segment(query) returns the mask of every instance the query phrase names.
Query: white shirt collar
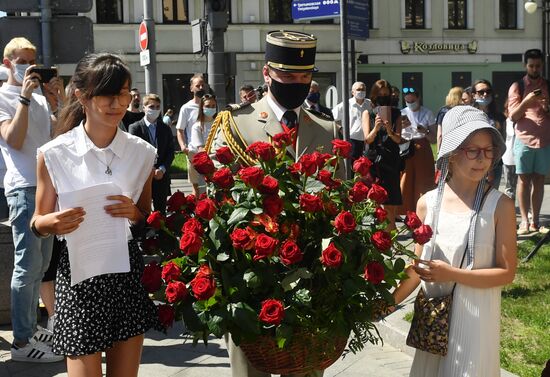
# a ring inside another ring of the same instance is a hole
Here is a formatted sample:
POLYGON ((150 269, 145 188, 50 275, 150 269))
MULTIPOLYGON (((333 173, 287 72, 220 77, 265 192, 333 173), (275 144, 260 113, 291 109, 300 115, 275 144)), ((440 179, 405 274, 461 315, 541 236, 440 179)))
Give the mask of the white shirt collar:
MULTIPOLYGON (((283 107, 277 102, 268 94, 266 97, 268 103, 270 107, 274 113, 278 121, 280 122, 284 114, 288 109, 287 109, 283 107)), ((293 110, 297 115, 299 120, 300 110, 301 106, 291 110, 293 110)))
POLYGON ((143 118, 145 123, 147 127, 154 126, 156 126, 156 119, 155 122, 149 122, 147 118, 147 116, 143 116, 145 117, 143 118))
POLYGON ((85 131, 83 124, 82 121, 78 127, 77 125, 75 145, 76 149, 78 155, 83 156, 91 150, 95 150, 99 151, 107 149, 111 150, 114 154, 121 158, 123 157, 126 143, 127 135, 117 127, 117 130, 114 138, 110 144, 105 148, 100 148, 95 145, 91 140, 85 131))

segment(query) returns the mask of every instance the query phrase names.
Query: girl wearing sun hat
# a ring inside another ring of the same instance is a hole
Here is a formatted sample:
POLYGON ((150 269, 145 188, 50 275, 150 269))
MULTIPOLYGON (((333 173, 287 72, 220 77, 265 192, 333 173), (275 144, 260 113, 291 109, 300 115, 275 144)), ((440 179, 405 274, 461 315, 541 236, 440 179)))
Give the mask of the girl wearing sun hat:
POLYGON ((416 350, 410 376, 430 376, 449 377, 466 375, 484 377, 500 376, 499 354, 500 312, 500 288, 513 281, 516 269, 515 205, 507 196, 486 186, 487 174, 506 149, 499 131, 491 126, 485 113, 470 106, 456 106, 447 112, 442 125, 442 140, 436 164, 441 173, 438 187, 420 198, 417 205, 417 213, 421 220, 432 227, 434 236, 424 246, 416 245, 416 254, 420 257, 407 271, 410 279, 404 281, 394 292, 396 305, 407 298, 420 283, 426 297, 437 297, 453 293, 448 349, 446 357, 416 350))

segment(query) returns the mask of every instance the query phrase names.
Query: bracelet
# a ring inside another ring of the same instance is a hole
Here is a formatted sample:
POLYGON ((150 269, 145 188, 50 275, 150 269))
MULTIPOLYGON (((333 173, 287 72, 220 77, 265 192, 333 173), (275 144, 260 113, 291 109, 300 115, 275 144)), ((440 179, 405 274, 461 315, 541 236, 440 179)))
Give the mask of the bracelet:
POLYGON ((45 234, 41 234, 36 228, 35 223, 37 219, 35 218, 31 221, 30 226, 30 228, 32 232, 36 237, 41 238, 47 238, 51 235, 49 233, 45 234))
POLYGON ((29 106, 31 102, 31 100, 21 95, 19 97, 19 102, 25 106, 29 106))

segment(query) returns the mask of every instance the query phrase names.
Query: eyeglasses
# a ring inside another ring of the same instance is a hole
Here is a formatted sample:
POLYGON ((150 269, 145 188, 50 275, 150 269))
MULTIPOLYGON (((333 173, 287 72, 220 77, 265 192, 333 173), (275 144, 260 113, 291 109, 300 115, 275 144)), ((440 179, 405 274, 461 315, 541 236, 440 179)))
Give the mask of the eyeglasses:
POLYGON ((416 90, 414 88, 410 88, 406 87, 402 89, 402 92, 403 94, 416 93, 416 90))
POLYGON ((482 89, 484 90, 479 90, 475 92, 476 94, 481 95, 487 95, 492 94, 492 90, 490 89, 482 89))
POLYGON ((483 153, 485 158, 488 159, 493 159, 494 157, 494 149, 493 147, 489 147, 487 148, 458 148, 461 150, 465 153, 466 157, 470 160, 473 160, 478 159, 481 154, 482 151, 483 153))
POLYGON ((111 106, 116 97, 120 106, 125 107, 129 105, 132 100, 132 94, 128 92, 126 93, 121 93, 117 95, 100 95, 93 97, 95 100, 98 106, 103 107, 111 106))

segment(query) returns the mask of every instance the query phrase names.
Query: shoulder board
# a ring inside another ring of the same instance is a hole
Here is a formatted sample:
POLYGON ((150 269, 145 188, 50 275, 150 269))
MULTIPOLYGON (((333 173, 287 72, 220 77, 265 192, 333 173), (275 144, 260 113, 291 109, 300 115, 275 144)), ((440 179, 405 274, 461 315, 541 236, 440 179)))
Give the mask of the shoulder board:
POLYGON ((304 109, 308 112, 318 117, 328 121, 333 121, 333 119, 326 114, 312 109, 304 109))
POLYGON ((235 104, 228 104, 225 108, 225 110, 232 112, 248 107, 251 104, 248 102, 241 102, 243 103, 235 104))

